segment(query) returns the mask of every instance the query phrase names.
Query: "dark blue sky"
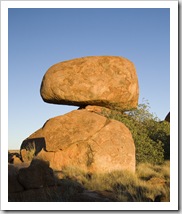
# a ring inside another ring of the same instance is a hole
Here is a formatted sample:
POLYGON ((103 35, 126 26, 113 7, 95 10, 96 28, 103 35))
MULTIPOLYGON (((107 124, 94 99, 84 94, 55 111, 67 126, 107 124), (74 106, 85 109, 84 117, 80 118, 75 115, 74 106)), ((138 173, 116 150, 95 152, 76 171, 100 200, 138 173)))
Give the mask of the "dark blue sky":
POLYGON ((43 76, 48 68, 57 62, 85 56, 106 55, 122 56, 132 61, 135 65, 137 71, 140 89, 140 96, 139 103, 142 103, 143 98, 149 101, 151 107, 150 111, 155 113, 162 121, 170 110, 170 9, 74 9, 15 9, 13 8, 8 11, 8 83, 9 131, 9 148, 19 148, 23 140, 43 125, 46 120, 52 117, 66 113, 77 108, 73 107, 55 105, 44 103, 40 96, 40 86, 43 76))

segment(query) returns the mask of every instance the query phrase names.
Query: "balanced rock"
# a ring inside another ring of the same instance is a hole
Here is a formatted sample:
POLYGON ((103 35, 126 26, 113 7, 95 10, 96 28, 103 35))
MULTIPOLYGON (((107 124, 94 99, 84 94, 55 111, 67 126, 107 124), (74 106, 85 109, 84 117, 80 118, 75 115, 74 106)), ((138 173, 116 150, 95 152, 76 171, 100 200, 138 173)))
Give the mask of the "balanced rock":
POLYGON ((43 78, 40 91, 42 97, 45 102, 56 104, 60 104, 80 106, 92 105, 103 106, 109 108, 117 109, 122 110, 130 110, 137 107, 138 101, 139 91, 138 80, 135 68, 133 63, 125 58, 112 56, 93 56, 91 57, 84 57, 58 63, 49 68, 43 78))
MULTIPOLYGON (((37 153, 37 156, 43 160, 49 161, 50 167, 56 170, 61 170, 65 167, 76 167, 80 169, 92 172, 108 172, 114 170, 124 170, 135 171, 135 145, 131 134, 128 128, 122 123, 118 121, 110 119, 85 109, 73 111, 62 116, 59 116, 51 119, 46 122, 43 127, 34 133, 23 142, 23 149, 26 149, 26 144, 28 148, 31 143, 40 143, 36 139, 45 138, 45 147, 42 148, 41 152, 37 153)), ((27 157, 22 157, 23 161, 27 157)))

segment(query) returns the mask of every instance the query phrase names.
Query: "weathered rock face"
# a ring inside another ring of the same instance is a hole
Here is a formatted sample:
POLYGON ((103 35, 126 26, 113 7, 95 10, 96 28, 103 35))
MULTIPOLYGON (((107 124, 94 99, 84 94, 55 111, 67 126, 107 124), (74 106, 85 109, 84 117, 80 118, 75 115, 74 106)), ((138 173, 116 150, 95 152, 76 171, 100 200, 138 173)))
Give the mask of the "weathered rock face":
POLYGON ((72 105, 79 106, 94 105, 123 110, 130 110, 133 108, 137 107, 138 101, 139 92, 138 81, 136 71, 133 63, 126 59, 121 57, 107 56, 97 56, 93 57, 87 57, 75 59, 63 62, 56 64, 49 68, 45 75, 42 81, 40 93, 44 101, 50 103, 72 105))
MULTIPOLYGON (((65 167, 69 166, 93 172, 106 172, 114 170, 122 170, 126 169, 131 171, 135 171, 135 146, 130 132, 125 125, 118 121, 108 119, 91 111, 83 110, 76 110, 62 116, 59 116, 51 119, 46 122, 43 127, 31 135, 26 141, 29 146, 31 141, 36 144, 36 139, 45 138, 45 146, 40 153, 36 154, 41 158, 50 162, 50 167, 56 170, 60 170, 65 167)), ((24 149, 26 148, 26 144, 24 142, 24 149)), ((22 157, 23 161, 27 157, 22 157)))

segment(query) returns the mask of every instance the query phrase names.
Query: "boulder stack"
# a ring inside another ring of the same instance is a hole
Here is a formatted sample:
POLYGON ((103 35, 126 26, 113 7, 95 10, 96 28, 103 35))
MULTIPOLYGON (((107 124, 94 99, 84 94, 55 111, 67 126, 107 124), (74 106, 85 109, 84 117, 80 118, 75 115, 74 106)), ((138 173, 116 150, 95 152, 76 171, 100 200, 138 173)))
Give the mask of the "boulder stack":
POLYGON ((88 172, 100 172, 98 173, 110 172, 114 170, 124 170, 135 171, 135 145, 131 134, 127 127, 121 122, 109 119, 102 115, 102 112, 109 112, 113 109, 121 112, 132 109, 137 107, 139 92, 137 75, 133 63, 126 59, 121 57, 107 56, 98 56, 94 57, 86 57, 58 63, 49 68, 43 78, 40 91, 42 97, 45 102, 56 104, 74 105, 80 107, 79 109, 66 114, 49 119, 41 128, 24 140, 21 146, 21 157, 23 161, 30 159, 38 158, 49 162, 50 167, 54 170, 60 171, 65 167, 76 167, 88 172))

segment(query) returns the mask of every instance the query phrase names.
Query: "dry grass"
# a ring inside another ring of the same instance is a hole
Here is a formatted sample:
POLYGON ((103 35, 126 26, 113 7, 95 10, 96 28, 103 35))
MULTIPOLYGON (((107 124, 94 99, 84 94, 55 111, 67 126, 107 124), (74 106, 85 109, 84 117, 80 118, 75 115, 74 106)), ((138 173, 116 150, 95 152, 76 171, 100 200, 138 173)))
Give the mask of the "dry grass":
POLYGON ((154 165, 146 163, 138 165, 137 169, 135 174, 125 171, 114 171, 110 173, 104 174, 86 174, 86 173, 73 168, 66 168, 63 172, 63 178, 69 178, 74 180, 78 182, 83 185, 87 189, 97 191, 107 191, 112 192, 114 197, 115 201, 131 201, 135 202, 162 201, 170 201, 170 165, 169 160, 162 165, 154 165))
MULTIPOLYGON (((154 165, 146 163, 140 164, 137 166, 136 173, 132 173, 127 171, 114 171, 109 173, 101 174, 89 174, 76 168, 70 167, 65 168, 60 172, 54 172, 57 179, 57 183, 55 186, 34 190, 29 190, 19 193, 13 193, 9 195, 9 201, 51 201, 55 202, 62 201, 66 202, 78 200, 78 193, 83 191, 83 189, 94 191, 101 194, 107 198, 108 194, 111 201, 120 202, 150 202, 154 201, 163 202, 170 202, 170 162, 166 161, 163 165, 154 165)), ((82 200, 83 198, 79 199, 82 200)))

